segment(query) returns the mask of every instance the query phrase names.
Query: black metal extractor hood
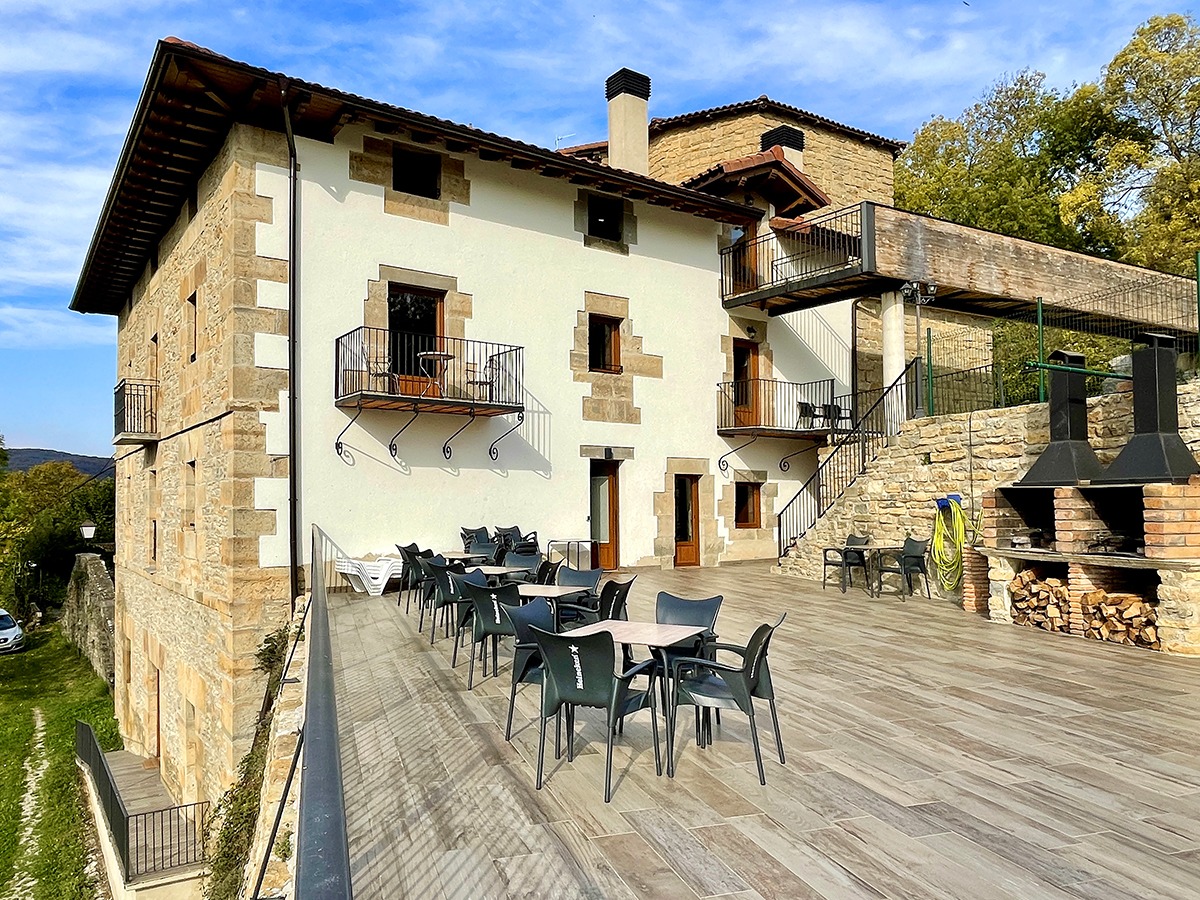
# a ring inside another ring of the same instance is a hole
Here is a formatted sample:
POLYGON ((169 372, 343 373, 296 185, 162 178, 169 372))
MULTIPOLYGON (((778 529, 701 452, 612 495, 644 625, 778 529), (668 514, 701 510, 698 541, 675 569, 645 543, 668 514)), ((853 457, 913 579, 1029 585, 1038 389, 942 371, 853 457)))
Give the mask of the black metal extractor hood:
MULTIPOLYGON (((1051 370, 1049 374, 1049 409, 1050 443, 1016 487, 1052 487, 1077 485, 1080 481, 1091 481, 1102 475, 1102 468, 1087 438, 1086 378, 1082 373, 1051 370)), ((1057 350, 1048 355, 1048 361, 1054 364, 1082 369, 1086 360, 1083 354, 1057 350)))
POLYGON ((1105 484, 1128 484, 1162 482, 1185 483, 1191 475, 1200 473, 1200 466, 1178 433, 1178 411, 1175 338, 1162 334, 1149 333, 1138 336, 1136 343, 1141 344, 1132 353, 1134 434, 1123 450, 1096 481, 1105 484))

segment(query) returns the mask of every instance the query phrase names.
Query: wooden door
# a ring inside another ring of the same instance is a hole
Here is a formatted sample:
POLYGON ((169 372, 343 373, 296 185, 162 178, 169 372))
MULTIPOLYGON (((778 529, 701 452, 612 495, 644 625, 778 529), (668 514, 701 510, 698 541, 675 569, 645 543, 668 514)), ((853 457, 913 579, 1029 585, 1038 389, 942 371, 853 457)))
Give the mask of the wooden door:
POLYGON ((699 475, 676 475, 674 484, 675 516, 675 547, 674 564, 677 567, 700 565, 699 536, 699 499, 698 495, 699 475))
POLYGON ((732 277, 732 288, 735 295, 755 290, 759 286, 756 236, 756 226, 752 224, 745 227, 740 234, 736 236, 731 253, 732 277))
POLYGON ((760 426, 760 395, 758 344, 754 341, 735 339, 733 348, 734 362, 733 371, 734 387, 734 424, 739 427, 760 426))
POLYGON ((606 570, 616 569, 619 565, 619 461, 605 460, 592 460, 590 467, 590 513, 593 565, 606 570))

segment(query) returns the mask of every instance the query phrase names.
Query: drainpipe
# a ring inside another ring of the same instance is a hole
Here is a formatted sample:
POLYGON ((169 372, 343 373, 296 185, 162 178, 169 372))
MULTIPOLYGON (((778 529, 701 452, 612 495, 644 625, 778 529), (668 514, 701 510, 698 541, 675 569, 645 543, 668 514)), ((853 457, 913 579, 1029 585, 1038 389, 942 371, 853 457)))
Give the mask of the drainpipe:
POLYGON ((299 466, 300 455, 298 410, 300 397, 298 355, 299 332, 298 293, 299 216, 298 205, 298 164, 296 147, 288 103, 289 80, 283 78, 280 83, 281 105, 288 148, 289 198, 288 236, 288 356, 289 390, 288 430, 289 438, 288 506, 289 548, 289 577, 291 610, 294 616, 296 599, 301 594, 300 573, 301 559, 299 546, 300 532, 298 500, 299 466))

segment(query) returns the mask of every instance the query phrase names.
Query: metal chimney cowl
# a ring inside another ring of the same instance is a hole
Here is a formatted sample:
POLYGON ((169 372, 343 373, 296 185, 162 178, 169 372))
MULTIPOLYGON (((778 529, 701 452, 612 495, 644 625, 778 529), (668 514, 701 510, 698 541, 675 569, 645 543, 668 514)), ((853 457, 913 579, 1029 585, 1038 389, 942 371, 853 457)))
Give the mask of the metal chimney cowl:
POLYGON ((1103 484, 1186 483, 1191 475, 1200 473, 1200 466, 1178 432, 1178 404, 1176 374, 1177 353, 1174 336, 1146 332, 1135 340, 1141 345, 1132 352, 1134 433, 1123 450, 1096 481, 1103 484))
MULTIPOLYGON (((1050 487, 1071 486, 1100 477, 1103 471, 1100 463, 1087 439, 1087 419, 1086 378, 1082 373, 1051 370, 1049 374, 1049 412, 1050 442, 1022 479, 1015 485, 1022 487, 1050 487)), ((1060 350, 1049 353, 1048 362, 1083 369, 1085 358, 1083 354, 1060 350)))

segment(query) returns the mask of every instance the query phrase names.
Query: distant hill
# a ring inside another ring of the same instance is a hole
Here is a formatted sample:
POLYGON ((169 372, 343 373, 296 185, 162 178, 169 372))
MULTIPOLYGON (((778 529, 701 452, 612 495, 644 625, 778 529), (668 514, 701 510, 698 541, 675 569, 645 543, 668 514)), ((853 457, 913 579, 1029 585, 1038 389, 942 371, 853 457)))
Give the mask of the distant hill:
POLYGON ((55 450, 31 448, 8 448, 9 471, 23 471, 40 464, 55 461, 69 462, 86 475, 93 475, 103 470, 111 463, 111 459, 70 453, 55 450))

